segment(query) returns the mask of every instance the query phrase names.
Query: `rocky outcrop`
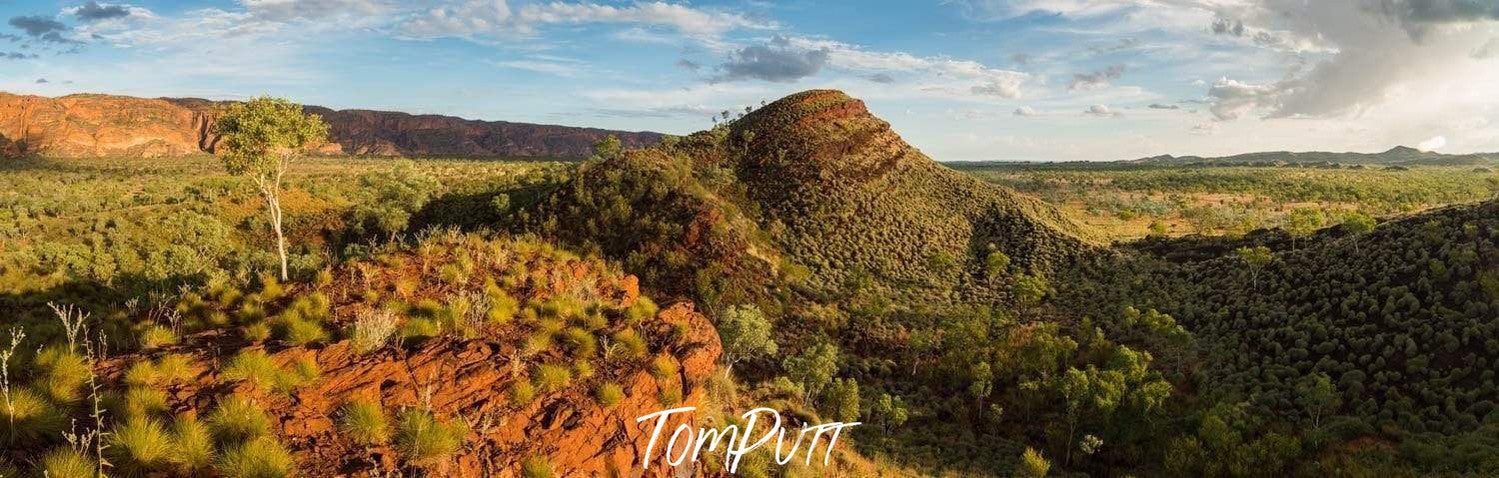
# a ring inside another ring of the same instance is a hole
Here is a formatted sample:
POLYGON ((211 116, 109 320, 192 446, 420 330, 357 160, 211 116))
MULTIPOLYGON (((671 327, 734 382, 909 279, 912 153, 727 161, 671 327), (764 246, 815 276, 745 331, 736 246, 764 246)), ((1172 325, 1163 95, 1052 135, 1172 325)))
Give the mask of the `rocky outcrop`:
MULTIPOLYGON (((178 156, 211 152, 217 140, 211 129, 212 120, 221 103, 202 99, 144 98, 90 94, 82 94, 53 98, 0 93, 0 155, 13 156, 29 154, 56 157, 102 157, 106 156, 151 157, 178 156)), ((335 110, 309 105, 306 111, 323 116, 330 126, 331 143, 322 153, 373 156, 522 157, 583 158, 590 154, 592 143, 612 133, 627 147, 642 147, 658 142, 663 135, 649 132, 620 132, 600 129, 494 121, 470 120, 447 116, 363 110, 335 110)))
MULTIPOLYGON (((529 405, 513 406, 506 391, 513 382, 526 380, 527 367, 513 344, 502 340, 445 338, 433 340, 416 349, 389 348, 369 355, 356 354, 348 340, 317 348, 288 348, 271 355, 283 367, 298 359, 312 359, 323 372, 318 380, 289 394, 271 393, 244 382, 227 386, 208 368, 197 369, 197 378, 170 390, 170 401, 183 410, 208 411, 228 392, 252 397, 272 419, 278 436, 294 455, 303 476, 364 476, 368 473, 388 473, 403 466, 391 445, 363 447, 340 435, 336 423, 339 407, 355 398, 377 402, 392 413, 405 408, 430 408, 439 419, 467 425, 464 448, 448 460, 427 467, 435 475, 517 477, 524 460, 540 456, 563 476, 672 476, 694 473, 693 465, 662 467, 659 442, 649 471, 640 468, 655 422, 636 423, 639 416, 671 408, 698 406, 721 349, 713 326, 687 302, 664 309, 645 326, 686 330, 680 344, 655 353, 674 361, 679 374, 661 381, 644 369, 605 371, 623 388, 624 399, 610 408, 598 404, 589 387, 579 384, 557 392, 540 394, 529 405), (680 388, 682 401, 668 405, 659 401, 663 388, 680 388)), ((192 355, 196 364, 225 361, 204 347, 184 347, 174 352, 192 355)), ((674 415, 664 429, 672 430, 679 425, 695 426, 691 415, 674 415)), ((120 357, 108 374, 117 376, 134 357, 120 357)))
POLYGON ((36 154, 58 157, 86 157, 109 156, 152 157, 186 155, 202 152, 212 141, 206 141, 205 132, 210 121, 210 110, 185 108, 166 100, 99 95, 74 95, 58 98, 0 94, 0 133, 7 141, 0 141, 0 152, 8 156, 36 154))

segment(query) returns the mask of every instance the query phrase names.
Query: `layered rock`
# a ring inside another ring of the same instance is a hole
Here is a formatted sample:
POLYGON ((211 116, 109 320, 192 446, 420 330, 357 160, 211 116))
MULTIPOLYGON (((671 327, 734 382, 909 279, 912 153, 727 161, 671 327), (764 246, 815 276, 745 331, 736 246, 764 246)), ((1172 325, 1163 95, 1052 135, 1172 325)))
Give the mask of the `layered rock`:
MULTIPOLYGON (((470 236, 449 242, 429 241, 412 250, 339 266, 321 285, 295 284, 244 295, 233 289, 211 289, 204 300, 195 294, 178 305, 188 323, 211 316, 271 315, 271 321, 318 316, 333 330, 354 330, 363 318, 383 309, 405 325, 445 313, 453 322, 435 322, 436 334, 397 338, 362 354, 348 338, 296 347, 274 339, 249 342, 234 328, 212 328, 186 336, 178 343, 149 353, 115 356, 104 366, 105 383, 122 383, 125 371, 154 355, 177 354, 190 358, 192 378, 163 385, 170 413, 206 414, 231 395, 250 398, 269 415, 277 439, 294 455, 299 476, 383 476, 419 470, 434 476, 519 476, 524 461, 540 458, 561 476, 669 476, 696 472, 694 466, 662 467, 658 442, 650 469, 641 468, 656 423, 635 418, 673 408, 699 406, 722 349, 712 324, 687 301, 659 309, 640 294, 637 280, 598 260, 579 258, 544 245, 521 241, 486 241, 470 236), (394 419, 404 409, 429 410, 438 420, 463 427, 462 446, 450 456, 416 462, 390 445, 357 445, 337 427, 340 408, 355 400, 377 403, 394 419), (317 378, 282 391, 234 377, 227 364, 246 351, 265 351, 283 371, 299 362, 316 364, 317 378), (541 364, 564 367, 573 374, 554 389, 538 386, 534 398, 512 397, 512 385, 532 381, 541 364), (522 309, 513 319, 474 318, 491 312, 482 296, 513 296, 522 309), (599 338, 604 346, 581 351, 562 344, 561 328, 599 338), (627 330, 640 341, 636 352, 607 352, 610 339, 627 330), (621 387, 620 400, 606 405, 595 394, 605 382, 621 387), (531 338, 558 337, 534 348, 531 338), (404 297, 416 306, 399 306, 404 297)), ((667 426, 695 425, 695 415, 674 413, 667 426)))
MULTIPOLYGON (((55 157, 159 157, 209 153, 218 139, 211 129, 212 119, 222 103, 199 99, 145 98, 84 94, 53 98, 0 93, 0 155, 13 156, 28 154, 55 157)), ((520 157, 583 158, 590 154, 592 143, 612 133, 627 147, 642 147, 658 142, 663 135, 647 132, 626 132, 551 125, 471 120, 447 116, 364 110, 336 110, 308 105, 307 112, 321 115, 330 125, 331 144, 323 153, 371 156, 520 157)))

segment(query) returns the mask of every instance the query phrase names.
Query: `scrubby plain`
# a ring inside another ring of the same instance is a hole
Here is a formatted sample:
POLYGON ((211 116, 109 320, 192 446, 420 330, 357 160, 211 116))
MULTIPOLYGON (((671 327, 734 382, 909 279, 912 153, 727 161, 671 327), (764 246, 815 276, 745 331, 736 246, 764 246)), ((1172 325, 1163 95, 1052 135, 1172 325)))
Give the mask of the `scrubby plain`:
POLYGON ((1450 204, 1477 202, 1499 194, 1499 174, 1484 166, 1417 166, 1393 168, 1366 165, 1286 164, 1277 166, 1217 165, 1166 166, 1124 163, 1091 164, 949 163, 952 167, 989 181, 1040 197, 1116 240, 1138 239, 1150 235, 1240 235, 1256 229, 1291 226, 1293 213, 1299 209, 1325 211, 1324 226, 1337 224, 1345 214, 1359 212, 1373 216, 1398 216, 1450 204))

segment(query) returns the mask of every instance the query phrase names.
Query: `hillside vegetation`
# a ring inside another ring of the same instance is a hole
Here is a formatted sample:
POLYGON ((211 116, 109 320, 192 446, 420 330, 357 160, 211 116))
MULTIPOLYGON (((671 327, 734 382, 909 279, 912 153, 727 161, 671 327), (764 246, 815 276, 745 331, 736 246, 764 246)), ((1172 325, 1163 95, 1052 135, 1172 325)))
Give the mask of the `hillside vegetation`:
MULTIPOLYGON (((1005 470, 1037 459, 1028 446, 1063 470, 1198 476, 1358 474, 1374 470, 1491 471, 1483 446, 1443 455, 1443 440, 1477 439, 1490 409, 1481 365, 1498 358, 1485 344, 1499 337, 1484 320, 1492 311, 1485 286, 1494 272, 1488 222, 1493 204, 1446 209, 1388 224, 1338 213, 1295 218, 1291 230, 1242 230, 1243 238, 1157 239, 1139 248, 1104 249, 1095 245, 1099 236, 1053 207, 948 170, 906 145, 856 100, 834 91, 810 91, 779 100, 708 131, 639 151, 600 150, 600 160, 529 216, 546 235, 624 261, 648 289, 700 299, 715 313, 750 304, 773 318, 780 359, 762 358, 734 370, 759 394, 798 389, 815 412, 830 417, 856 399, 864 421, 883 425, 858 435, 865 451, 930 470, 1005 470), (1479 364, 1458 372, 1457 363, 1479 364)), ((1400 194, 1370 175, 1351 190, 1332 188, 1334 178, 1303 180, 1266 170, 1207 170, 1188 174, 1266 194, 1283 194, 1263 184, 1285 184, 1284 199, 1370 200, 1359 205, 1397 208, 1481 198, 1493 191, 1480 173, 1454 191, 1431 175, 1419 176, 1432 188, 1400 194)), ((1154 188, 1186 194, 1202 190, 1172 179, 1154 188)))
POLYGON ((609 410, 633 417, 670 406, 697 404, 718 349, 717 335, 689 305, 662 310, 638 292, 634 279, 597 260, 587 260, 533 241, 446 233, 424 235, 408 246, 395 244, 317 275, 311 282, 282 284, 266 276, 250 291, 219 280, 168 303, 128 308, 123 312, 132 329, 128 343, 95 336, 86 312, 61 306, 53 319, 65 327, 64 339, 33 350, 34 340, 19 334, 3 358, 14 372, 6 378, 4 419, 0 436, 6 445, 0 461, 54 476, 92 476, 102 457, 112 474, 139 476, 265 476, 403 473, 478 475, 540 467, 585 472, 625 468, 639 461, 640 435, 624 439, 632 446, 603 446, 598 440, 626 433, 625 423, 608 416, 609 410), (567 426, 556 426, 562 410, 570 415, 567 426), (668 367, 681 373, 662 374, 651 371, 668 367))

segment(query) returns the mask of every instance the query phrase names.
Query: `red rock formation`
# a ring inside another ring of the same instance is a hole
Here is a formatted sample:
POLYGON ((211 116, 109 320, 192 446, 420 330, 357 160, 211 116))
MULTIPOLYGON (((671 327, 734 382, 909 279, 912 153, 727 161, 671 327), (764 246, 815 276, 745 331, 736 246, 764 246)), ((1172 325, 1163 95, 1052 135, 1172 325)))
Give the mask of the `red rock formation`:
MULTIPOLYGON (((199 99, 145 98, 83 94, 53 98, 0 93, 0 155, 11 156, 29 154, 57 157, 89 157, 112 156, 147 157, 176 156, 210 152, 217 140, 210 128, 218 102, 199 99)), ((324 153, 377 156, 515 157, 583 158, 590 154, 592 143, 612 133, 627 147, 643 147, 659 141, 662 135, 648 132, 635 133, 562 126, 474 120, 445 116, 362 110, 334 110, 310 105, 306 110, 323 116, 330 126, 331 145, 324 153)))
MULTIPOLYGON (((198 369, 200 377, 173 388, 171 401, 183 409, 207 412, 227 392, 253 396, 273 420, 278 437, 293 452, 302 476, 362 476, 376 466, 387 471, 398 467, 397 452, 388 445, 364 448, 342 438, 336 427, 336 410, 352 399, 368 399, 381 404, 391 413, 406 407, 430 407, 439 419, 469 424, 465 446, 448 461, 434 466, 435 476, 518 476, 522 460, 541 456, 562 476, 641 476, 658 477, 695 474, 692 465, 664 467, 659 451, 666 443, 659 443, 649 472, 641 469, 641 458, 650 439, 654 422, 636 423, 638 416, 676 407, 698 406, 704 396, 704 386, 722 349, 711 323, 686 302, 662 310, 648 326, 665 327, 684 322, 688 332, 680 344, 658 354, 678 361, 679 376, 661 382, 641 367, 614 377, 622 387, 626 398, 609 409, 597 404, 589 387, 578 385, 559 392, 539 395, 531 404, 518 407, 510 404, 507 389, 516 380, 528 380, 516 350, 504 340, 437 338, 415 350, 386 349, 367 355, 356 354, 346 340, 319 349, 291 348, 271 354, 282 367, 299 358, 312 358, 323 372, 317 381, 288 395, 265 392, 245 382, 225 388, 206 367, 198 369), (658 400, 662 387, 681 387, 683 400, 669 407, 658 400)), ((179 350, 192 355, 198 364, 219 361, 207 347, 179 350)), ((683 416, 669 420, 666 431, 684 423, 694 427, 691 416, 683 416)), ((122 357, 110 367, 117 376, 131 357, 122 357)))

